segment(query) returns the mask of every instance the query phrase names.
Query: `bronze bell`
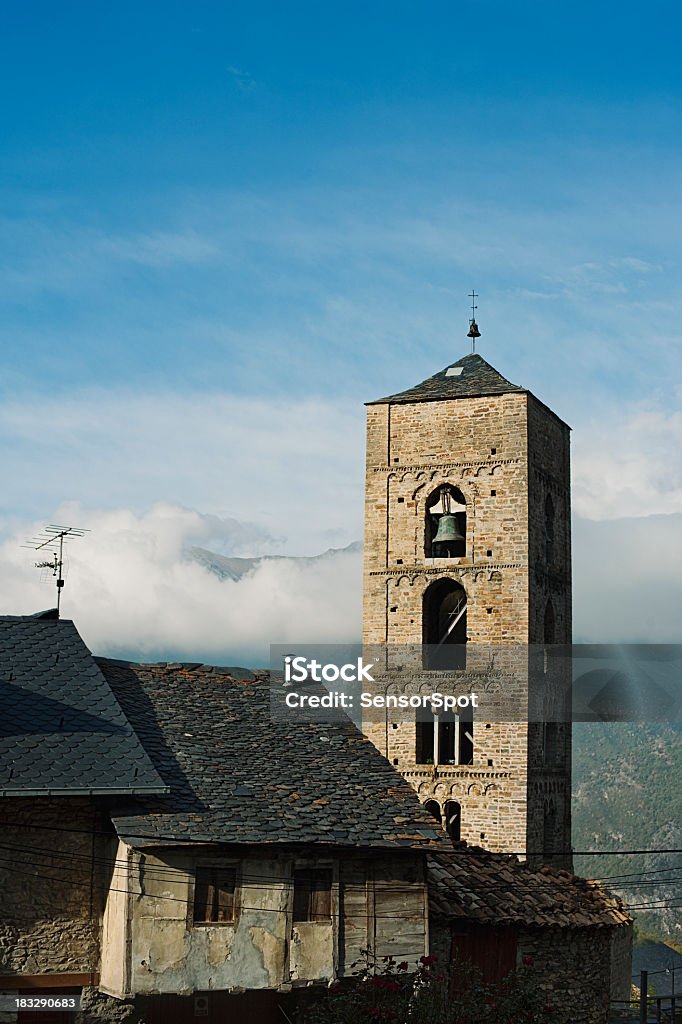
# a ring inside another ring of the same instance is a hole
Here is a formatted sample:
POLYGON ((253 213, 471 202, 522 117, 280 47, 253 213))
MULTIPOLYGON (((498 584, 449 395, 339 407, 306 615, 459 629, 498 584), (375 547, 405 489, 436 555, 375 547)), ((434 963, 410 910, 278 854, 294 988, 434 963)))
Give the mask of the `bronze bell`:
POLYGON ((467 335, 467 337, 474 339, 481 336, 478 326, 474 320, 472 320, 470 325, 470 329, 467 335))
POLYGON ((442 514, 438 522, 437 534, 433 537, 433 544, 439 543, 452 544, 464 542, 465 538, 460 529, 457 522, 456 516, 452 514, 442 514))

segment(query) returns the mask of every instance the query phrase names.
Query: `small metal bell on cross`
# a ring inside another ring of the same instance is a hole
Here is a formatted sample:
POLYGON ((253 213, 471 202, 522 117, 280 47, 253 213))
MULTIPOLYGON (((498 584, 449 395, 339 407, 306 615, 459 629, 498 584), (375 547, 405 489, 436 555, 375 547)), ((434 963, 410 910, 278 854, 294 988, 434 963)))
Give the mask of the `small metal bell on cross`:
POLYGON ((469 330, 467 336, 473 340, 481 336, 478 326, 475 321, 472 319, 469 330))

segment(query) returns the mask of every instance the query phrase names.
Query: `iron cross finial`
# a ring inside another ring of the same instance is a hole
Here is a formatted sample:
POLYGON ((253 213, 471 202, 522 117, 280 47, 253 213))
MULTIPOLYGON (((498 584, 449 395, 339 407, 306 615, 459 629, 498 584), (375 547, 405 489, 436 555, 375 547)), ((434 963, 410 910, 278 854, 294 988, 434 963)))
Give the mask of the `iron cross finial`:
POLYGON ((475 346, 476 338, 480 337, 481 335, 475 320, 475 313, 477 309, 477 305, 475 303, 475 299, 480 296, 472 288, 472 293, 469 293, 469 296, 472 300, 472 316, 470 320, 470 328, 467 337, 471 338, 472 346, 472 353, 475 353, 475 346))

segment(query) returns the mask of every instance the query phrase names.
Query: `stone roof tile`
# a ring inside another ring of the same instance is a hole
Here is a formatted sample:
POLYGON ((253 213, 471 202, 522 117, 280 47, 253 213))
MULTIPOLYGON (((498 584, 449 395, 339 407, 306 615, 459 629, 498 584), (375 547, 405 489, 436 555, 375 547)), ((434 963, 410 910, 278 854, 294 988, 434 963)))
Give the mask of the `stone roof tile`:
POLYGON ((511 383, 478 354, 468 354, 422 382, 404 391, 366 404, 396 404, 510 393, 527 391, 522 387, 511 383))
POLYGON ((56 795, 142 793, 162 793, 166 789, 71 620, 30 616, 0 616, 0 796, 52 794, 56 795))
POLYGON ((265 672, 207 672, 205 666, 133 665, 99 658, 99 665, 164 781, 170 786, 170 795, 113 808, 111 817, 120 836, 132 845, 149 846, 190 838, 194 842, 317 844, 393 848, 450 848, 448 839, 421 804, 413 790, 349 720, 323 724, 326 743, 320 743, 320 724, 271 721, 269 674, 265 672))

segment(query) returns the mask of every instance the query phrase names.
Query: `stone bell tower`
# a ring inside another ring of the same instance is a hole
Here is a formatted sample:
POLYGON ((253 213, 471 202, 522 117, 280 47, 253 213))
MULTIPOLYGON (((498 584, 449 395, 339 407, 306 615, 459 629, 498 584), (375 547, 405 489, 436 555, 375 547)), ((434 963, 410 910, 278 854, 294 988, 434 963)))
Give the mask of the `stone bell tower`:
MULTIPOLYGON (((546 645, 571 642, 571 586, 569 426, 526 389, 509 382, 478 354, 471 353, 406 391, 368 403, 366 485, 363 644, 387 646, 420 645, 426 671, 442 668, 465 675, 467 688, 475 689, 477 646, 543 654, 546 645)), ((437 717, 388 710, 381 721, 363 721, 364 732, 410 783, 451 836, 495 851, 525 853, 534 860, 570 867, 570 723, 479 720, 477 712, 437 717)))

